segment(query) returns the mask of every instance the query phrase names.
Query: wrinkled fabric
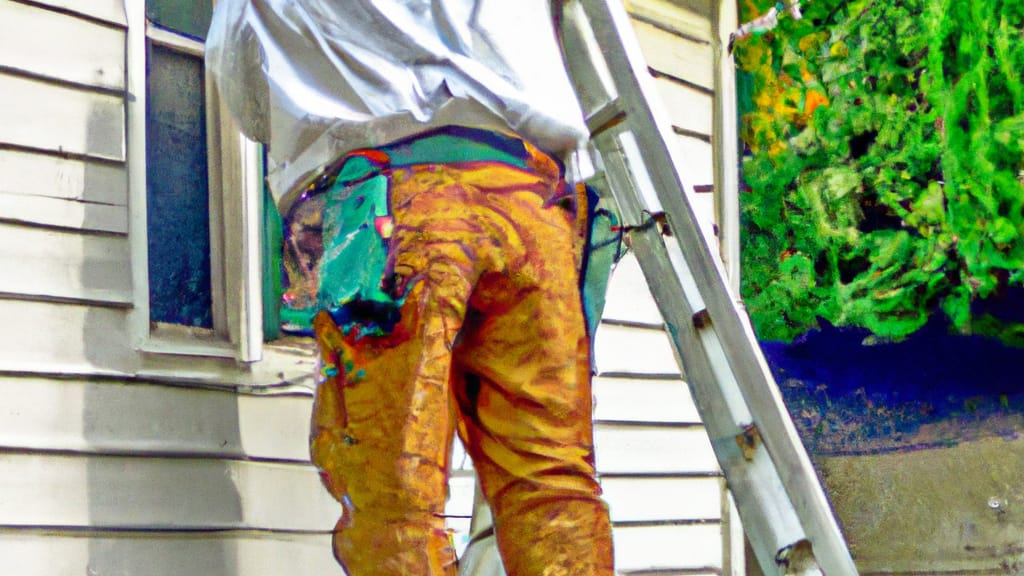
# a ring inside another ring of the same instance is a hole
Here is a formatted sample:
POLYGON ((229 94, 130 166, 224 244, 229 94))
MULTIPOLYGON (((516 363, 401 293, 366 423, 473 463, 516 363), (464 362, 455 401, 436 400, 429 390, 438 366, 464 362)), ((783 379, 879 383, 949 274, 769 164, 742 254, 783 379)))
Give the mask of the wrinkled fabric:
POLYGON ((566 73, 551 18, 549 0, 222 0, 217 3, 207 41, 207 64, 223 97, 247 136, 270 145, 270 187, 286 209, 290 199, 281 198, 332 159, 351 149, 381 145, 434 127, 457 124, 512 132, 559 156, 577 149, 588 136, 577 99, 566 73))
POLYGON ((385 239, 390 237, 393 224, 388 205, 388 176, 394 168, 422 163, 469 162, 496 162, 524 168, 527 152, 522 140, 484 130, 461 127, 444 127, 378 148, 352 151, 334 163, 294 201, 285 217, 285 263, 289 287, 284 296, 285 308, 282 312, 287 333, 308 334, 313 315, 320 309, 329 310, 341 326, 370 314, 378 321, 366 319, 363 323, 364 334, 378 329, 396 303, 380 286, 387 258, 385 239))
POLYGON ((493 510, 499 545, 509 576, 612 576, 613 568, 610 520, 595 478, 588 337, 580 297, 579 274, 581 230, 574 192, 567 192, 555 163, 531 146, 526 168, 495 162, 424 164, 393 169, 388 176, 392 224, 385 273, 386 287, 401 305, 398 321, 388 332, 368 335, 356 324, 341 329, 328 311, 319 312, 314 322, 323 365, 312 420, 311 453, 329 491, 345 508, 334 537, 335 554, 350 575, 454 575, 456 559, 444 523, 451 440, 456 431, 465 444, 493 510))

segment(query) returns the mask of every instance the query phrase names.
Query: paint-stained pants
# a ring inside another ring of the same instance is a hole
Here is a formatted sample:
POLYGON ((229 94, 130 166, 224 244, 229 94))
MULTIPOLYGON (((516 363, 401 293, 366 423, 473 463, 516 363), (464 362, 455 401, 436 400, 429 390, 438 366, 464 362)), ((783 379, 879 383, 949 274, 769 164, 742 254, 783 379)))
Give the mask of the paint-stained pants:
POLYGON ((324 364, 335 368, 319 386, 314 411, 312 454, 330 491, 345 507, 334 537, 335 554, 351 576, 455 575, 456 561, 444 520, 451 441, 456 429, 472 458, 485 494, 494 511, 496 533, 509 576, 609 576, 613 573, 610 522, 596 482, 593 460, 589 348, 579 291, 575 209, 571 198, 558 199, 558 169, 550 159, 530 148, 529 170, 496 163, 426 164, 394 169, 390 175, 390 204, 395 226, 389 243, 388 288, 404 296, 399 323, 387 335, 358 336, 358 329, 343 333, 325 311, 314 320, 324 364))

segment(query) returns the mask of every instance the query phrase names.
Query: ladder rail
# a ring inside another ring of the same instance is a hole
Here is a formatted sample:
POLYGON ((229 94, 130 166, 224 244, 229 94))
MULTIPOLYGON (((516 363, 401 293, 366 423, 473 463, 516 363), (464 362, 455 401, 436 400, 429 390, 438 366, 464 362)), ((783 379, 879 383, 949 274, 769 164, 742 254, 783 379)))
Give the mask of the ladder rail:
POLYGON ((750 530, 760 564, 781 562, 782 547, 799 532, 806 532, 822 570, 832 575, 857 574, 856 569, 824 492, 785 406, 746 316, 731 293, 722 264, 712 253, 709 232, 700 225, 687 198, 693 191, 676 169, 678 155, 642 56, 623 6, 615 0, 569 0, 564 7, 563 33, 567 41, 584 44, 566 52, 567 62, 576 82, 581 57, 600 70, 590 77, 611 77, 614 89, 603 86, 577 87, 595 131, 593 143, 604 165, 610 190, 621 208, 623 223, 634 228, 633 245, 663 314, 680 363, 686 372, 745 523, 750 530), (678 252, 666 248, 659 224, 649 222, 663 217, 679 245, 678 252), (631 134, 643 156, 637 158, 624 134, 631 134), (767 458, 757 456, 762 445, 767 451, 767 458), (603 99, 593 93, 599 90, 606 92, 603 99), (672 167, 649 170, 641 166, 672 167), (669 278, 674 279, 671 286, 662 285, 669 278), (801 529, 792 530, 793 519, 801 529), (591 39, 600 47, 596 54, 591 39))

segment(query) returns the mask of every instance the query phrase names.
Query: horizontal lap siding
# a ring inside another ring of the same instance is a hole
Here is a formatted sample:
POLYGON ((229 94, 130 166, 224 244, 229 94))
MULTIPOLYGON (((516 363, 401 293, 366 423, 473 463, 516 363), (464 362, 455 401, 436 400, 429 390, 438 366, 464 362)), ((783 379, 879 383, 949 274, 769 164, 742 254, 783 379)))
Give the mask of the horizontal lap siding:
POLYGON ((713 55, 711 43, 704 39, 689 38, 642 20, 634 18, 633 23, 642 50, 649 67, 657 72, 670 75, 707 92, 713 90, 713 55))
POLYGON ((644 278, 638 261, 633 253, 627 253, 614 268, 614 281, 609 283, 606 298, 607 298, 602 318, 603 322, 624 322, 654 326, 662 326, 663 319, 644 278))
POLYGON ((110 532, 98 531, 57 535, 41 533, 0 531, 0 573, 21 576, 185 576, 207 576, 232 575, 245 576, 322 575, 342 573, 332 555, 329 534, 269 534, 257 532, 196 533, 110 532))
MULTIPOLYGON (((713 151, 711 143, 700 138, 688 135, 677 135, 675 141, 678 149, 682 154, 681 162, 682 166, 681 170, 687 181, 694 185, 712 185, 714 181, 713 162, 713 151)), ((710 221, 714 220, 713 213, 700 214, 710 221)), ((701 196, 712 197, 705 193, 701 196)))
POLYGON ((312 397, 308 395, 257 396, 222 391, 97 380, 60 380, 29 377, 9 377, 0 379, 0 448, 99 454, 121 454, 142 453, 167 456, 205 456, 238 459, 256 459, 303 463, 308 461, 308 433, 312 397))
POLYGON ((128 234, 128 217, 126 207, 120 206, 70 201, 48 197, 14 195, 0 192, 0 213, 3 219, 25 224, 35 224, 51 227, 106 233, 128 234))
MULTIPOLYGON (((613 520, 618 574, 720 574, 723 566, 722 480, 715 456, 688 387, 684 382, 660 314, 636 259, 631 255, 618 264, 610 284, 602 323, 596 336, 595 357, 598 375, 594 382, 596 461, 613 520)), ((628 8, 664 111, 674 130, 682 179, 704 191, 711 191, 713 182, 712 149, 713 89, 710 4, 702 1, 626 0, 628 8)), ((697 216, 707 223, 714 222, 714 196, 702 191, 691 196, 697 216)))
POLYGON ((0 149, 0 214, 4 220, 77 230, 128 234, 127 202, 128 198, 127 175, 123 163, 98 161, 49 155, 34 151, 0 149))
POLYGON ((95 204, 125 207, 128 200, 127 171, 122 164, 75 159, 26 151, 0 149, 0 192, 12 195, 49 198, 95 204))
POLYGON ((606 477, 601 481, 605 499, 609 504, 612 520, 617 523, 694 522, 717 521, 721 514, 721 478, 711 477, 674 478, 668 477, 606 477))
POLYGON ((616 569, 620 574, 643 573, 671 574, 675 570, 691 573, 695 570, 711 574, 719 573, 722 564, 723 548, 719 524, 703 525, 676 525, 645 527, 622 527, 615 530, 614 539, 617 557, 616 569), (623 551, 629 551, 629 555, 624 555, 623 551))
MULTIPOLYGON (((341 512, 340 505, 326 493, 317 472, 308 462, 309 395, 249 396, 227 392, 109 381, 58 380, 26 377, 7 377, 0 380, 0 445, 6 452, 0 456, 0 574, 207 574, 211 576, 338 573, 328 537, 341 512), (283 554, 289 561, 252 562, 283 554), (162 572, 165 564, 175 571, 162 572)), ((459 494, 473 490, 462 477, 454 483, 459 494)), ((468 516, 468 504, 453 512, 468 516)))
POLYGON ((675 428, 662 425, 612 425, 597 423, 595 430, 595 441, 598 447, 597 456, 597 467, 599 472, 606 475, 615 474, 673 474, 677 475, 700 474, 718 474, 718 465, 706 432, 701 427, 687 428, 675 428))
POLYGON ((662 328, 623 326, 608 323, 601 325, 597 332, 595 344, 595 355, 598 372, 604 374, 611 374, 627 373, 634 374, 679 375, 679 370, 669 338, 662 328))
POLYGON ((0 109, 0 251, 0 266, 5 272, 0 278, 0 306, 13 330, 5 339, 0 369, 53 372, 64 369, 125 371, 132 368, 125 312, 93 307, 128 306, 133 301, 128 240, 128 195, 125 165, 125 24, 122 2, 109 0, 26 2, 0 0, 0 90, 5 102, 0 109))
POLYGON ((96 20, 102 22, 122 26, 126 26, 126 18, 124 8, 124 0, 31 0, 31 3, 51 7, 55 13, 64 12, 96 20))
POLYGON ((0 108, 0 143, 35 149, 44 152, 79 155, 106 160, 123 161, 125 157, 125 113, 123 96, 85 90, 80 88, 55 84, 44 80, 0 73, 0 93, 4 94, 5 105, 0 108))
POLYGON ((711 42, 710 3, 693 1, 671 3, 662 0, 627 1, 633 17, 633 23, 642 51, 655 78, 654 86, 676 134, 674 144, 680 153, 678 169, 682 175, 683 181, 701 191, 691 196, 697 216, 708 222, 715 222, 715 204, 712 192, 714 182, 712 137, 714 84, 713 67, 713 50, 711 42))
POLYGON ((0 331, 0 372, 34 372, 121 373, 135 365, 136 354, 130 345, 127 309, 71 303, 56 303, 6 295, 0 297, 0 312, 3 316, 4 330, 0 331))
MULTIPOLYGON (((0 345, 0 451, 0 574, 38 575, 91 574, 198 574, 221 576, 341 573, 331 551, 330 534, 341 508, 327 493, 307 455, 311 394, 308 351, 267 353, 276 360, 242 368, 206 357, 189 361, 136 351, 129 325, 133 292, 129 243, 125 97, 126 25, 122 0, 0 0, 0 198, 0 310, 6 322, 0 345), (282 387, 294 394, 257 396, 200 388, 204 386, 240 383, 282 387), (160 385, 135 377, 140 371, 162 380, 160 385), (56 379, 31 373, 66 374, 56 379)), ((468 517, 467 472, 454 480, 452 514, 468 517)))
POLYGON ((24 226, 14 226, 0 223, 0 271, 0 293, 18 294, 127 305, 132 302, 131 272, 128 266, 130 248, 126 236, 89 235, 24 226))
POLYGON ((616 551, 616 569, 619 574, 717 574, 721 571, 723 543, 721 530, 722 482, 717 462, 686 383, 680 377, 673 350, 664 331, 663 322, 636 259, 630 254, 616 267, 609 288, 609 298, 603 322, 598 331, 595 350, 598 375, 594 381, 596 463, 611 514, 616 551))
POLYGON ((0 1, 0 67, 61 81, 112 90, 123 90, 125 80, 125 32, 122 28, 84 20, 74 15, 58 14, 48 10, 7 0, 0 1))
POLYGON ((712 132, 712 122, 713 118, 709 115, 694 112, 712 109, 712 93, 692 87, 665 76, 656 76, 654 84, 657 91, 674 127, 678 129, 710 139, 712 132))
POLYGON ((597 377, 593 383, 594 394, 599 400, 595 405, 595 418, 600 421, 613 422, 633 422, 637 423, 652 422, 680 424, 699 424, 701 421, 687 385, 677 378, 657 378, 632 375, 615 377, 597 377))
POLYGON ((59 455, 41 454, 0 454, 0 477, 5 478, 3 494, 0 498, 0 516, 6 526, 55 526, 63 529, 110 528, 119 529, 186 530, 257 529, 279 531, 330 531, 339 516, 340 506, 321 488, 318 472, 309 465, 209 459, 59 455))
MULTIPOLYGON (((0 448, 24 453, 0 455, 0 478, 9 478, 0 497, 0 526, 59 527, 64 530, 105 529, 143 529, 160 531, 248 529, 275 532, 328 531, 340 515, 340 507, 325 491, 314 468, 309 464, 308 435, 312 398, 309 394, 253 395, 185 387, 97 380, 59 380, 29 377, 0 378, 0 448)), ((467 541, 474 486, 471 469, 453 471, 446 514, 459 542, 467 541)), ((458 468, 462 463, 459 449, 452 458, 458 468)))

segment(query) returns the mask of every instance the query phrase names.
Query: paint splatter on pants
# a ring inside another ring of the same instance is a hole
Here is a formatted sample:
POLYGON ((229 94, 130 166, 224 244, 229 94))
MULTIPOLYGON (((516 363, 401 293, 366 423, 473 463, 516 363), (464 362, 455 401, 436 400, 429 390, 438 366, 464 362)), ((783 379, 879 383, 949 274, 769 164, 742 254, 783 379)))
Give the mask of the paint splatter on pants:
POLYGON ((610 576, 614 570, 608 509, 601 499, 593 462, 589 344, 580 299, 575 198, 559 198, 559 169, 550 159, 528 146, 527 169, 494 162, 423 164, 392 169, 389 175, 390 210, 394 226, 390 236, 385 288, 402 296, 398 323, 385 334, 368 334, 357 327, 342 331, 325 311, 313 321, 325 368, 314 408, 312 455, 330 491, 345 507, 334 538, 335 554, 351 576, 456 574, 456 560, 444 522, 451 440, 456 430, 467 448, 494 513, 497 536, 506 569, 511 576, 610 576))

